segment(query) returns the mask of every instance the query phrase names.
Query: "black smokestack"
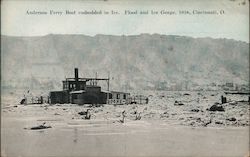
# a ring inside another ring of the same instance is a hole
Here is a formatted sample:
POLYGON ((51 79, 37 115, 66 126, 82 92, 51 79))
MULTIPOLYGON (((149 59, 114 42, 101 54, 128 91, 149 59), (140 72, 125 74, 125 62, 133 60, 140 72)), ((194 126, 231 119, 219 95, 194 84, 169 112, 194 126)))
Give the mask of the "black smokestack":
POLYGON ((76 86, 76 90, 80 90, 79 83, 78 70, 78 68, 75 68, 75 80, 76 86))

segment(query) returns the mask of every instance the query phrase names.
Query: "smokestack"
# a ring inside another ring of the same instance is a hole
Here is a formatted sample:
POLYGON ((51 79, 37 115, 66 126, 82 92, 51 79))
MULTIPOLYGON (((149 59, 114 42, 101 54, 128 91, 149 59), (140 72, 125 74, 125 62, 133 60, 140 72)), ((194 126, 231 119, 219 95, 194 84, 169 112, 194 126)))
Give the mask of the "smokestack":
POLYGON ((75 68, 75 80, 76 86, 76 90, 80 90, 79 83, 78 70, 78 68, 75 68))
POLYGON ((75 78, 77 81, 79 77, 78 76, 78 68, 75 68, 75 78))

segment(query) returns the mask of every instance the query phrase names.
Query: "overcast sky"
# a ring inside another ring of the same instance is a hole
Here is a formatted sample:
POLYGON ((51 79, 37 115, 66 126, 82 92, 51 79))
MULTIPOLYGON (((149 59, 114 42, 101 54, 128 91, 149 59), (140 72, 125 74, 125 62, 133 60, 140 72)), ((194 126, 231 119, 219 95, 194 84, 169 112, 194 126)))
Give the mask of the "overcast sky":
POLYGON ((239 40, 249 42, 249 0, 212 0, 208 1, 200 0, 174 0, 162 1, 158 0, 146 1, 140 0, 136 2, 132 0, 122 1, 116 0, 94 1, 84 1, 78 0, 68 1, 64 0, 58 1, 54 0, 46 1, 33 1, 25 0, 21 1, 7 0, 1 0, 1 34, 15 36, 37 36, 49 34, 83 34, 93 36, 97 34, 126 35, 132 35, 144 33, 154 34, 154 33, 170 35, 182 35, 196 37, 201 37, 224 38, 239 40), (97 10, 106 11, 114 10, 119 12, 119 15, 65 15, 65 10, 85 11, 97 10), (146 10, 150 11, 152 10, 159 11, 163 10, 168 11, 175 11, 177 15, 124 15, 125 10, 146 10), (224 14, 212 15, 180 15, 179 10, 187 10, 192 13, 193 10, 208 11, 216 10, 219 14, 222 9, 224 14), (50 10, 57 11, 62 11, 64 15, 28 15, 26 11, 46 11, 49 13, 50 10))

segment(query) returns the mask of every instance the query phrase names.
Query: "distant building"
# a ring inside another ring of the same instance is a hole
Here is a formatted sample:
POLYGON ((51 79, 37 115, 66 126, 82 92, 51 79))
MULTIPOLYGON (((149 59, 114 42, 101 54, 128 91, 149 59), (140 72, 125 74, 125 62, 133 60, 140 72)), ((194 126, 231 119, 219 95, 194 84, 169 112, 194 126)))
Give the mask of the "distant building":
POLYGON ((231 91, 235 90, 234 84, 232 83, 227 82, 227 84, 226 82, 223 86, 222 84, 222 89, 226 91, 231 91))
POLYGON ((226 87, 230 87, 233 88, 234 86, 234 84, 232 83, 226 83, 225 85, 226 87))

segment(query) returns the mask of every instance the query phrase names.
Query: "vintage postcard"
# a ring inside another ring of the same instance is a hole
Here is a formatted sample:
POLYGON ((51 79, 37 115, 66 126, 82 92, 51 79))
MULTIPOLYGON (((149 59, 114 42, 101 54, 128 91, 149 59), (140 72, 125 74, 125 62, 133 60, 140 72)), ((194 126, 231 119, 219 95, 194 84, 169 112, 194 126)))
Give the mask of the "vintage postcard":
POLYGON ((129 157, 203 156, 244 157, 249 156, 249 103, 250 99, 249 80, 249 0, 213 0, 209 1, 199 0, 93 0, 47 0, 43 1, 35 0, 1 0, 1 156, 6 157, 129 157))

